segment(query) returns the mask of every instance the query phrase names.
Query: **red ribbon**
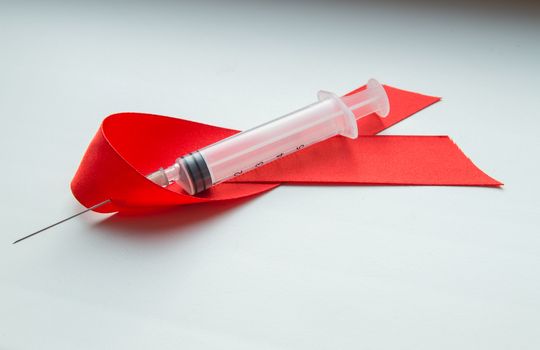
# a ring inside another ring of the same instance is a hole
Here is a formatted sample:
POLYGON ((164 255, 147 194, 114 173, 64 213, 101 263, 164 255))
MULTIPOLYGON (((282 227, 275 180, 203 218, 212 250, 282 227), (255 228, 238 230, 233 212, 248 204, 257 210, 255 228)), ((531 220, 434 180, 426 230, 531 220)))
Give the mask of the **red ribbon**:
POLYGON ((196 196, 185 195, 176 184, 165 189, 146 179, 145 175, 159 168, 173 163, 177 157, 200 148, 234 134, 239 131, 169 117, 138 113, 118 113, 106 118, 90 144, 71 183, 72 192, 80 203, 89 207, 110 198, 112 202, 95 210, 101 212, 124 211, 148 207, 178 205, 237 199, 265 192, 285 183, 323 184, 404 185, 501 186, 501 183, 485 174, 472 163, 447 136, 372 136, 441 99, 385 86, 390 100, 391 114, 384 119, 371 115, 360 120, 358 126, 361 137, 355 140, 339 137, 335 137, 214 187, 196 196))

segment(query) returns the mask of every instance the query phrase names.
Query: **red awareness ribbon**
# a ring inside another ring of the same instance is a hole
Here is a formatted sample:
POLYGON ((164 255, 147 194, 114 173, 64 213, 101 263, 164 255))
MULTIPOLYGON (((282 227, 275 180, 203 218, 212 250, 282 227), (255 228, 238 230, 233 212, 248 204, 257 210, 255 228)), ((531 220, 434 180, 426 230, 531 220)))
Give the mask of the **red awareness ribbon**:
MULTIPOLYGON (((105 118, 85 153, 71 184, 72 191, 77 200, 88 208, 109 198, 111 202, 95 210, 99 212, 109 212, 139 210, 145 208, 231 200, 256 195, 284 184, 415 185, 482 186, 498 187, 503 184, 484 173, 469 160, 448 136, 375 136, 376 134, 440 100, 440 98, 420 94, 385 86, 390 101, 391 113, 384 119, 372 114, 358 121, 360 138, 353 140, 338 136, 300 151, 214 187, 195 196, 188 195, 175 184, 164 189, 144 177, 159 168, 173 163, 179 156, 193 151, 232 135, 238 131, 170 117, 139 113, 118 113, 105 118)), ((365 88, 361 87, 349 94, 365 88)))

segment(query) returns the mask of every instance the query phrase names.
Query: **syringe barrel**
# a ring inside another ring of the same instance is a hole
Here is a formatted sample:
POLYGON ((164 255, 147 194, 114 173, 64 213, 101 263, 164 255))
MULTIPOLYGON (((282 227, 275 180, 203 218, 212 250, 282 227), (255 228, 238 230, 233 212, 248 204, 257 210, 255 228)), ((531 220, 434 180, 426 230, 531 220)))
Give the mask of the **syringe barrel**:
POLYGON ((237 134, 191 153, 178 158, 176 164, 164 170, 151 174, 149 178, 163 186, 172 181, 178 182, 188 193, 193 194, 203 191, 212 186, 242 174, 334 136, 340 135, 355 139, 358 135, 357 119, 372 113, 381 113, 388 102, 384 88, 374 80, 370 80, 367 89, 349 97, 341 98, 329 92, 319 92, 319 101, 281 117, 256 127, 237 134))
POLYGON ((347 110, 345 105, 341 106, 339 100, 329 97, 321 101, 249 130, 243 132, 204 148, 199 151, 206 162, 211 174, 213 185, 256 168, 338 134, 351 137, 357 137, 356 121, 353 115, 347 110))

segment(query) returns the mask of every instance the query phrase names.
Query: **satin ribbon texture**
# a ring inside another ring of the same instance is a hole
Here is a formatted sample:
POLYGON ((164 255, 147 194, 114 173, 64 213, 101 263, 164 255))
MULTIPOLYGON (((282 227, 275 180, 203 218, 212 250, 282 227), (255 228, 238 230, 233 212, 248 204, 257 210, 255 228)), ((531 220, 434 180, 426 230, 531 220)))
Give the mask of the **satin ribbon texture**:
MULTIPOLYGON (((187 195, 176 184, 163 188, 146 179, 146 175, 165 165, 172 164, 179 156, 198 149, 232 135, 238 131, 176 118, 142 113, 118 113, 105 118, 85 153, 71 184, 72 191, 77 200, 87 208, 108 199, 112 201, 97 209, 99 213, 136 210, 160 206, 168 206, 232 200, 255 195, 275 188, 282 184, 302 184, 321 185, 326 184, 369 185, 501 186, 503 184, 484 173, 470 161, 448 136, 376 136, 376 134, 440 100, 434 97, 385 86, 390 101, 391 111, 385 119, 372 114, 358 121, 359 138, 353 140, 337 136, 209 189, 195 196, 187 195)), ((364 85, 349 94, 365 88, 364 85)))

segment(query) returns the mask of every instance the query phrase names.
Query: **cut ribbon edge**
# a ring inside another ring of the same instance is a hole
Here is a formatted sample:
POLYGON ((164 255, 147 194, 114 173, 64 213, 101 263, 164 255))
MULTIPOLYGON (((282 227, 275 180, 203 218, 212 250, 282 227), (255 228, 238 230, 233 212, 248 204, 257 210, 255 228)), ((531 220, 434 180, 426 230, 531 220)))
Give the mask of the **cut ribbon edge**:
POLYGON ((175 118, 141 113, 117 113, 106 118, 91 142, 71 183, 72 193, 82 205, 89 207, 106 199, 112 199, 110 203, 95 210, 101 212, 126 211, 139 208, 191 204, 238 199, 258 194, 272 189, 283 183, 325 184, 432 185, 499 186, 499 182, 489 177, 476 167, 447 136, 372 136, 440 100, 440 98, 420 94, 385 86, 392 108, 389 116, 383 119, 373 115, 361 119, 358 124, 361 137, 355 140, 338 137, 313 146, 210 189, 196 196, 185 194, 175 185, 163 188, 146 179, 145 175, 165 165, 172 164, 178 156, 206 146, 234 134, 238 131, 175 118))
POLYGON ((338 137, 321 144, 314 145, 308 155, 292 155, 279 162, 267 165, 264 172, 258 169, 234 179, 233 182, 262 183, 272 183, 276 182, 294 184, 305 183, 334 184, 377 185, 481 186, 497 187, 503 184, 484 173, 468 158, 448 136, 364 136, 354 140, 338 137))

